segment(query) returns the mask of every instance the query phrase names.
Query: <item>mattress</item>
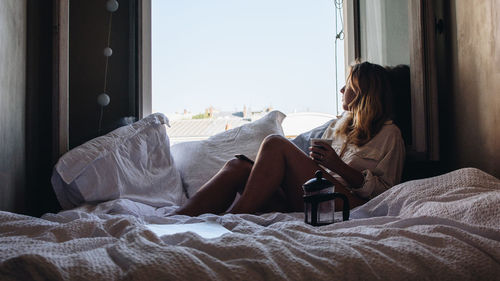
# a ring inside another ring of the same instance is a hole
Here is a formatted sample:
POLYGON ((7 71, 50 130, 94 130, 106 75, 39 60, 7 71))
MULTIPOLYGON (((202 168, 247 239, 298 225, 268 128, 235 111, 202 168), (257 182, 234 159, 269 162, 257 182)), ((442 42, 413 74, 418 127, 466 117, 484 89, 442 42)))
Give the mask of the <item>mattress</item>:
POLYGON ((205 214, 199 217, 169 216, 174 207, 156 208, 128 200, 114 200, 94 206, 88 205, 55 214, 45 214, 41 219, 0 211, 0 280, 234 280, 395 280, 500 280, 500 180, 475 168, 466 168, 436 177, 402 183, 352 211, 350 220, 316 228, 306 224, 302 213, 271 213, 259 215, 223 215, 205 214), (225 234, 209 239, 190 231, 157 236, 147 224, 189 224, 201 222, 217 223, 229 231, 225 234))

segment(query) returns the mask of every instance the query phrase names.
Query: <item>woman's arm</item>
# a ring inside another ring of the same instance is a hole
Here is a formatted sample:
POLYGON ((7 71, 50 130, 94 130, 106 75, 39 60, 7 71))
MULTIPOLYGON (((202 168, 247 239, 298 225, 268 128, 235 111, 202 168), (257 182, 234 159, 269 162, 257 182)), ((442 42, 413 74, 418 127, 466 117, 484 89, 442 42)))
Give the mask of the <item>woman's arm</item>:
POLYGON ((384 152, 382 158, 378 159, 378 162, 374 168, 358 171, 348 165, 340 159, 333 149, 327 144, 316 147, 310 147, 311 152, 310 155, 316 163, 320 164, 325 167, 336 173, 344 179, 348 185, 354 188, 360 188, 354 190, 357 195, 363 198, 371 198, 383 192, 394 185, 400 182, 402 171, 404 165, 405 151, 404 143, 398 129, 386 133, 386 138, 379 141, 381 145, 380 150, 384 152))
POLYGON ((395 137, 392 141, 388 142, 390 149, 384 149, 386 152, 382 158, 379 161, 375 168, 363 170, 362 173, 364 175, 365 181, 362 189, 355 191, 358 195, 366 198, 370 198, 376 196, 397 184, 400 183, 405 157, 405 148, 404 143, 401 137, 395 137))
POLYGON ((363 174, 359 171, 353 168, 347 164, 340 158, 332 147, 326 143, 317 142, 316 144, 310 148, 310 155, 313 160, 317 163, 323 166, 336 173, 344 179, 350 186, 355 187, 361 187, 364 182, 364 178, 363 174))

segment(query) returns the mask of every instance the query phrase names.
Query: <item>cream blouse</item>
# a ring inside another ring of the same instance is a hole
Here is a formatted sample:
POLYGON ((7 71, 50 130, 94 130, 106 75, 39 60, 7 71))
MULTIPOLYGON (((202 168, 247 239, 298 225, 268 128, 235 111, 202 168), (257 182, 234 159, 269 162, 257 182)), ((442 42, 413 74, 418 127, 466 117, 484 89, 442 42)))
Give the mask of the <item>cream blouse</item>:
MULTIPOLYGON (((365 179, 362 188, 352 189, 357 195, 363 198, 372 198, 387 190, 400 182, 405 158, 405 146, 399 128, 391 121, 387 121, 376 136, 367 143, 359 147, 352 144, 347 145, 346 150, 341 158, 348 165, 362 173, 365 179)), ((332 146, 336 153, 340 155, 340 151, 345 140, 345 137, 334 137, 334 129, 336 121, 332 123, 325 131, 322 137, 324 139, 333 139, 332 146)), ((336 173, 327 169, 330 174, 344 184, 349 188, 357 188, 351 186, 336 173)))

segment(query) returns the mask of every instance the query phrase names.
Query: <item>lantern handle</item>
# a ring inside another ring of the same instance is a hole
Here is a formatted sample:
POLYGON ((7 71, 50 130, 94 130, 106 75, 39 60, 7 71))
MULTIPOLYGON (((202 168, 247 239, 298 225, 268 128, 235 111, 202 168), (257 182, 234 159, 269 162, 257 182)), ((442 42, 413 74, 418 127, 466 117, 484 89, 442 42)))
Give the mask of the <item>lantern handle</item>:
POLYGON ((321 180, 323 176, 322 172, 321 170, 317 170, 315 173, 315 177, 317 180, 321 180))
POLYGON ((350 208, 349 201, 346 195, 343 194, 338 192, 334 192, 333 194, 332 192, 332 198, 338 198, 342 199, 343 203, 343 208, 342 212, 343 216, 343 221, 345 221, 349 220, 350 212, 350 208))

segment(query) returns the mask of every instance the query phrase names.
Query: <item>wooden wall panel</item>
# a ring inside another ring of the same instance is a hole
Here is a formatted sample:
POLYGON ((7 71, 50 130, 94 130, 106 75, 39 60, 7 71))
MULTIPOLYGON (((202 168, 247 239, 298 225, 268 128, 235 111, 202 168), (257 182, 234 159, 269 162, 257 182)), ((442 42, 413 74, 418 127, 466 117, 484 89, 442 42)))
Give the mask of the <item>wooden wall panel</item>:
POLYGON ((451 107, 447 117, 448 134, 443 139, 447 146, 443 145, 453 168, 466 167, 470 166, 479 168, 500 178, 500 0, 466 1, 455 0, 450 2, 450 30, 451 54, 451 91, 446 105, 451 107))
POLYGON ((60 120, 53 110, 56 105, 59 110, 59 104, 52 104, 60 94, 55 95, 54 91, 61 88, 57 78, 61 76, 53 71, 62 67, 56 67, 53 59, 55 50, 60 49, 53 47, 59 44, 52 39, 57 38, 58 29, 53 27, 56 1, 68 1, 64 0, 43 1, 35 0, 27 0, 27 63, 26 114, 26 188, 27 192, 25 197, 26 207, 22 212, 29 215, 38 216, 48 212, 57 212, 60 208, 52 188, 50 180, 53 166, 60 152, 59 147, 64 148, 64 142, 60 141, 60 120))
POLYGON ((26 0, 1 0, 0 5, 0 127, 0 209, 10 211, 20 211, 24 209, 25 180, 25 98, 26 78, 25 74, 26 62, 26 0))

